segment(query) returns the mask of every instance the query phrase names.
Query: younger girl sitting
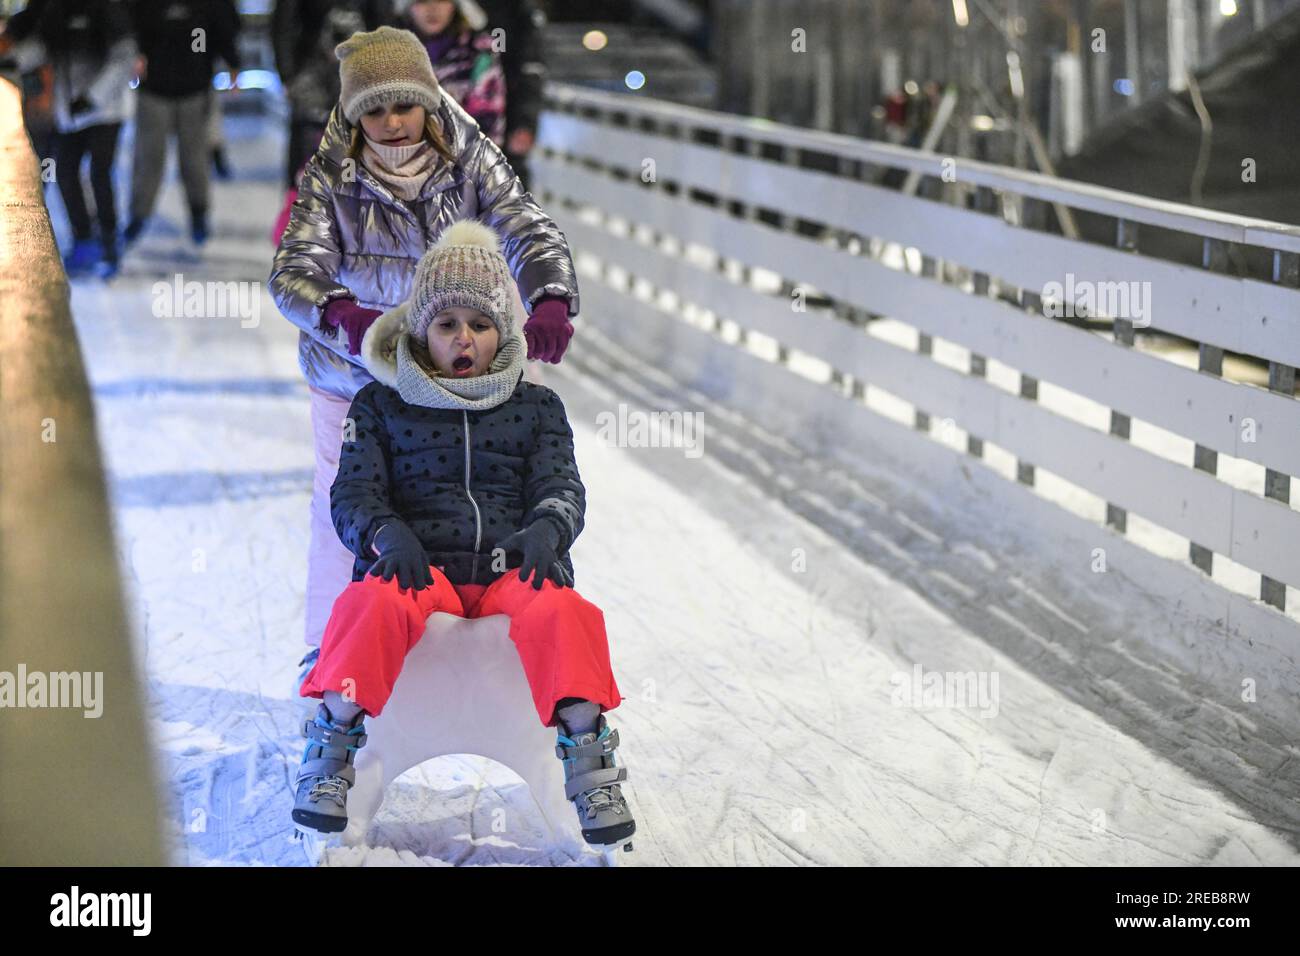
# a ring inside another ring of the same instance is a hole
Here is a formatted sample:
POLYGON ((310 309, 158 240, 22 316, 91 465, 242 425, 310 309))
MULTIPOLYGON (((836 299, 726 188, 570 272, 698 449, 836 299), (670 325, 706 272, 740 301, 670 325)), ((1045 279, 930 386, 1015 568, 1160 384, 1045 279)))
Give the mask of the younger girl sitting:
POLYGON ((441 611, 469 618, 505 613, 543 726, 557 727, 557 753, 564 761, 566 797, 575 803, 585 841, 597 845, 622 844, 636 828, 620 787, 627 770, 613 761, 618 738, 602 714, 622 702, 611 668, 602 611, 574 591, 574 568, 567 552, 584 525, 585 499, 564 407, 553 390, 521 380, 527 346, 516 324, 510 292, 513 280, 493 230, 476 221, 451 225, 418 264, 409 300, 377 319, 362 339, 361 357, 376 380, 359 390, 349 410, 337 476, 331 489, 331 515, 340 539, 356 557, 352 581, 333 605, 317 662, 302 684, 301 696, 324 699, 304 731, 309 740, 298 775, 293 820, 325 833, 344 830, 356 750, 365 745, 364 716, 379 716, 392 691, 407 653, 423 636, 429 615, 441 611))

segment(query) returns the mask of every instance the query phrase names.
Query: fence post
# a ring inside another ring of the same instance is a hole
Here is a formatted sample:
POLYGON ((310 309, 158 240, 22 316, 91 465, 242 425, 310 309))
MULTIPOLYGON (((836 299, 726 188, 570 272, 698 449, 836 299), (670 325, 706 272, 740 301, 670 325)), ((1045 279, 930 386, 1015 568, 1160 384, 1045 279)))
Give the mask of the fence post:
MULTIPOLYGON (((942 264, 934 257, 922 254, 920 276, 930 279, 939 278, 942 282, 942 264)), ((918 335, 917 353, 923 356, 931 357, 933 350, 933 338, 929 335, 920 331, 918 335)), ((917 408, 914 412, 914 426, 916 430, 928 432, 930 427, 930 414, 917 408)))
MULTIPOLYGON (((1138 241, 1138 223, 1129 220, 1119 219, 1116 225, 1116 244, 1119 249, 1130 252, 1136 252, 1138 241)), ((1113 317, 1113 330, 1115 345, 1132 348, 1135 342, 1134 329, 1131 319, 1126 317, 1113 317)), ((1130 439, 1131 416, 1111 408, 1109 430, 1110 434, 1126 441, 1130 439)), ((1106 524, 1122 534, 1127 531, 1127 513, 1125 509, 1111 502, 1106 502, 1106 524)))
MULTIPOLYGON (((761 142, 750 136, 746 141, 743 154, 761 160, 762 146, 761 142)), ((748 203, 736 203, 741 219, 748 222, 752 222, 758 219, 755 206, 748 203)), ((746 287, 753 288, 752 270, 749 265, 741 263, 741 281, 746 287)), ((740 330, 740 337, 737 344, 743 347, 747 340, 746 331, 742 326, 740 330)), ((725 258, 719 257, 719 271, 725 272, 726 266, 725 258)), ((786 285, 783 278, 781 293, 786 293, 786 285)), ((790 307, 790 296, 786 295, 786 306, 790 307)), ((720 329, 720 324, 716 327, 720 329)))
MULTIPOLYGON (((1023 213, 1022 224, 1025 229, 1040 230, 1044 228, 1046 217, 1046 206, 1040 201, 1025 196, 1023 203, 1023 213)), ((1007 300, 1039 317, 1043 316, 1042 298, 1041 294, 1029 289, 1020 289, 1017 296, 1007 300)), ((1021 398, 1032 401, 1038 401, 1038 380, 1021 372, 1018 393, 1021 398)), ((1017 458, 1016 469, 1016 480, 1024 484, 1033 486, 1035 482, 1035 464, 1017 458)))
MULTIPOLYGON (((801 150, 796 147, 783 146, 779 149, 782 165, 792 165, 798 167, 800 164, 801 150)), ((795 285, 783 274, 781 278, 781 292, 788 302, 795 291, 795 285)), ((791 232, 795 223, 795 217, 783 213, 779 215, 779 228, 785 232, 791 232)), ((789 359, 789 349, 784 343, 778 343, 777 352, 777 362, 782 365, 788 365, 789 359)))
MULTIPOLYGON (((1226 271, 1227 251, 1224 241, 1205 238, 1203 242, 1203 267, 1210 271, 1221 272, 1226 271)), ((1201 372, 1221 377, 1223 365, 1224 349, 1204 343, 1199 343, 1198 354, 1198 367, 1201 372)), ((1212 475, 1217 475, 1217 452, 1199 444, 1195 444, 1193 467, 1212 475)), ((1213 562, 1213 552, 1193 540, 1190 544, 1189 557, 1192 564, 1207 574, 1212 574, 1213 562)))
MULTIPOLYGON (((991 188, 984 186, 977 186, 975 196, 975 208, 979 211, 992 215, 996 210, 998 199, 991 188)), ((969 373, 972 377, 985 378, 987 374, 987 360, 985 356, 972 351, 969 355, 969 373)), ((987 298, 990 288, 990 275, 984 272, 974 272, 972 278, 974 295, 987 298)), ((983 439, 967 432, 967 453, 978 458, 983 456, 983 439)))
MULTIPOLYGON (((1274 251, 1273 260, 1273 281, 1293 288, 1300 285, 1300 254, 1274 251)), ((1294 398, 1296 374, 1296 368, 1274 361, 1269 361, 1269 390, 1294 398)), ((1266 468, 1264 495, 1289 506, 1290 500, 1291 476, 1285 473, 1266 468)), ((1261 574, 1261 600, 1281 610, 1285 610, 1286 598, 1286 585, 1282 582, 1261 574)))

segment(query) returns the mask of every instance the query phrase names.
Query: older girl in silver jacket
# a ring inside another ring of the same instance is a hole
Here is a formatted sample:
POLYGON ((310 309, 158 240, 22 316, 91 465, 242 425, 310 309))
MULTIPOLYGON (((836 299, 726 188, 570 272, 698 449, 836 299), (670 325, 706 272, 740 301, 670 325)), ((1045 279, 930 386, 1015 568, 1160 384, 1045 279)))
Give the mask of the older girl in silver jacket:
POLYGON ((474 217, 496 230, 529 317, 524 327, 529 358, 558 363, 574 330, 569 318, 578 313, 578 290, 573 263, 564 235, 523 188, 501 152, 453 99, 441 91, 424 47, 410 31, 385 28, 355 35, 335 49, 340 61, 341 94, 316 155, 307 166, 270 275, 270 290, 284 316, 300 328, 299 363, 309 383, 315 444, 315 467, 306 604, 306 641, 312 648, 303 662, 310 670, 334 601, 351 579, 353 556, 339 541, 330 517, 329 492, 337 471, 345 418, 356 391, 373 380, 359 357, 361 338, 375 318, 408 298, 416 264, 451 222, 474 217))

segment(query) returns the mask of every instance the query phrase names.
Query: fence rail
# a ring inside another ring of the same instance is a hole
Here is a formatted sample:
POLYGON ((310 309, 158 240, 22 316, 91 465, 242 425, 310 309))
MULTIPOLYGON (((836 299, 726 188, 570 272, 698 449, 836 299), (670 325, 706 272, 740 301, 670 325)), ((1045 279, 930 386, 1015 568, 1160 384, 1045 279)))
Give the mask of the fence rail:
MULTIPOLYGON (((776 340, 780 365, 800 353, 823 361, 830 370, 824 385, 860 400, 873 386, 913 405, 917 429, 930 433, 944 419, 968 433, 967 452, 983 458, 990 443, 1016 456, 1018 481, 1033 485, 1037 468, 1058 476, 1105 501, 1107 525, 1124 535, 1130 512, 1188 540, 1188 561, 1210 575, 1218 554, 1258 575, 1257 598, 1285 610, 1287 586, 1300 587, 1300 514, 1290 504, 1291 480, 1300 473, 1300 404, 1295 397, 1295 367, 1300 364, 1300 227, 1227 215, 1019 171, 697 109, 556 86, 541 125, 536 175, 547 204, 580 256, 660 290, 741 328, 740 346, 752 332, 776 340), (1068 238, 1027 225, 1026 202, 1049 202, 1115 219, 1115 247, 1068 238), (1185 234, 1203 243, 1205 269, 1141 253, 1137 224, 1185 234), (1058 387, 1107 412, 1104 430, 1038 399, 1040 383, 1058 387), (1227 273, 1235 245, 1273 254, 1273 283, 1227 273), (909 196, 872 181, 893 170, 917 171, 933 180, 944 200, 909 196), (1196 369, 1134 345, 1145 331, 1164 333, 1194 345, 1196 369), (1235 354, 1268 369, 1268 388, 1223 376, 1224 357, 1235 354), (1093 296, 1087 323, 1055 319, 1073 292, 1093 296), (881 317, 914 329, 914 348, 872 333, 881 317), (934 358, 937 340, 965 349, 968 367, 958 371, 934 358), (1008 392, 987 375, 991 359, 1019 373, 1018 389, 1008 392), (1135 421, 1164 432, 1159 449, 1132 439, 1135 421), (755 279, 758 269, 780 277, 779 292, 755 279), (1236 460, 1220 474, 1219 455, 1236 460)), ((874 414, 861 400, 844 414, 874 414)))
POLYGON ((0 715, 0 865, 161 865, 164 861, 158 797, 119 573, 89 390, 69 306, 69 294, 44 201, 36 160, 23 127, 19 93, 12 84, 0 79, 0 379, 0 671, 7 672, 14 694, 0 715), (38 674, 49 684, 39 697, 28 693, 38 674), (65 700, 73 687, 78 701, 65 700))

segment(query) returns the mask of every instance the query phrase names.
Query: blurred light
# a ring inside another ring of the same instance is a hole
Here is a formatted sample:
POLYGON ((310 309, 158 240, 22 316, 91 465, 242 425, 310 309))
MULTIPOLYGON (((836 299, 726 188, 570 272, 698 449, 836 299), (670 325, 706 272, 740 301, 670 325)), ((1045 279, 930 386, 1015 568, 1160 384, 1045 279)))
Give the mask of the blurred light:
POLYGON ((279 80, 274 71, 255 69, 239 71, 237 85, 237 89, 265 89, 274 88, 279 80))
POLYGON ((1220 0, 1219 7, 1220 13, 1225 17, 1230 17, 1236 15, 1238 11, 1236 0, 1220 0))
POLYGON ((1134 85, 1132 80, 1127 78, 1120 78, 1115 81, 1113 85, 1114 91, 1124 96, 1129 96, 1133 95, 1134 89, 1134 85))
MULTIPOLYGON (((239 90, 260 89, 270 89, 275 87, 278 81, 276 74, 268 70, 250 69, 239 72, 234 88, 239 90)), ((222 71, 213 75, 213 88, 220 91, 231 90, 230 75, 228 71, 222 71)))
POLYGON ((995 129, 995 122, 992 116, 980 114, 972 117, 970 123, 972 129, 979 132, 987 132, 995 129))
POLYGON ((644 74, 638 70, 632 70, 626 74, 624 80, 625 84, 629 89, 636 90, 640 89, 645 85, 646 79, 644 74))
POLYGON ((133 77, 128 84, 130 89, 137 89, 140 84, 140 79, 137 77, 133 77))
POLYGON ((904 92, 910 96, 916 96, 919 92, 919 86, 914 80, 907 80, 904 85, 904 92))
POLYGON ((1009 74, 1009 83, 1013 97, 1018 100, 1024 97, 1024 84, 1019 55, 1016 51, 1007 51, 1006 58, 1009 74))
POLYGON ((969 17, 966 2, 966 0, 952 0, 952 4, 954 17, 958 26, 964 29, 969 23, 969 17))
POLYGON ((602 30, 590 30, 582 37, 582 44, 588 51, 598 51, 605 48, 608 42, 608 37, 602 30))

